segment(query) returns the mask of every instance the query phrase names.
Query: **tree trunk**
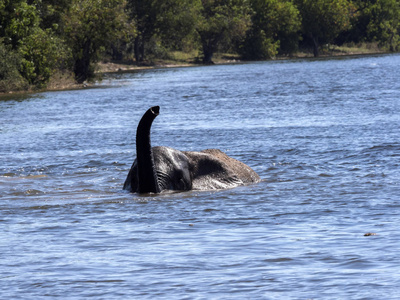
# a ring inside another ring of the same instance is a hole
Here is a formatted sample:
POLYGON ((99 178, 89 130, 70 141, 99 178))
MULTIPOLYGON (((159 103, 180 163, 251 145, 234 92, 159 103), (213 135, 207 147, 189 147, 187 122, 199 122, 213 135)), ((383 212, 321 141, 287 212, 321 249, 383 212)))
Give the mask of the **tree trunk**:
POLYGON ((204 56, 203 59, 203 63, 206 64, 214 64, 213 60, 212 62, 213 52, 209 51, 203 51, 204 56))
POLYGON ((395 47, 393 42, 395 34, 396 33, 392 32, 389 40, 390 50, 389 48, 390 52, 394 52, 396 51, 396 47, 395 47))
POLYGON ((123 50, 122 52, 121 47, 120 45, 116 46, 118 45, 112 45, 111 47, 112 55, 112 59, 116 61, 122 61, 123 57, 123 50))
POLYGON ((78 83, 82 83, 86 80, 93 75, 90 69, 91 55, 91 42, 92 41, 88 40, 83 44, 82 56, 76 59, 74 65, 74 71, 76 79, 78 83))
POLYGON ((139 36, 138 35, 135 39, 134 44, 134 51, 135 59, 137 63, 138 64, 142 63, 144 59, 144 41, 143 37, 139 36))
POLYGON ((319 57, 319 46, 318 37, 312 35, 313 45, 314 58, 315 57, 319 57))
POLYGON ((206 64, 214 64, 213 60, 212 62, 213 55, 215 51, 215 47, 213 47, 212 43, 209 41, 203 41, 202 44, 203 44, 202 49, 203 47, 203 63, 206 64))

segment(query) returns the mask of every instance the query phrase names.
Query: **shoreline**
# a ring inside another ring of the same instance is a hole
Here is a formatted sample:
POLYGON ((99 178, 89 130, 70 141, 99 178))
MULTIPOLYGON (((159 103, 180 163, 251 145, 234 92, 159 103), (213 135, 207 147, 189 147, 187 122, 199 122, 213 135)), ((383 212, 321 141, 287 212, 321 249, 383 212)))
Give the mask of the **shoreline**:
MULTIPOLYGON (((200 63, 192 62, 184 62, 171 60, 167 61, 160 60, 148 65, 137 65, 131 62, 117 62, 113 61, 107 62, 98 62, 96 68, 97 69, 95 73, 101 76, 103 74, 112 74, 145 70, 168 68, 211 66, 200 63)), ((57 91, 77 90, 87 88, 93 88, 102 79, 97 79, 95 78, 93 82, 79 84, 74 81, 73 74, 59 73, 55 73, 46 88, 42 89, 33 89, 22 91, 16 91, 0 92, 0 99, 15 95, 23 95, 37 93, 57 91)), ((365 56, 386 55, 395 53, 377 50, 369 52, 361 51, 340 51, 335 50, 322 54, 318 57, 314 57, 312 54, 306 53, 297 53, 292 56, 280 56, 267 60, 261 60, 258 62, 269 61, 278 61, 302 59, 308 59, 312 60, 342 58, 348 57, 365 56)), ((241 60, 236 57, 217 57, 212 65, 239 64, 257 62, 259 61, 251 61, 241 60)))

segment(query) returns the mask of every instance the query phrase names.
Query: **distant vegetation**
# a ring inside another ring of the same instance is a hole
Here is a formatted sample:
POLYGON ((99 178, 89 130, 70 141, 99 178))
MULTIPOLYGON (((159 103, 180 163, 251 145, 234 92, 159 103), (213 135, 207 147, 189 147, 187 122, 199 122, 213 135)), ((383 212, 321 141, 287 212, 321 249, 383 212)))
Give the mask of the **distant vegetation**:
POLYGON ((211 65, 217 52, 230 53, 247 60, 261 60, 281 56, 290 56, 300 51, 311 51, 315 57, 327 49, 338 49, 343 45, 375 44, 383 51, 398 51, 400 43, 400 0, 186 0, 0 0, 0 92, 33 88, 45 88, 55 74, 72 74, 77 83, 93 79, 96 63, 104 59, 134 63, 139 65, 162 59, 168 60, 174 57, 173 53, 197 53, 197 62, 211 65))

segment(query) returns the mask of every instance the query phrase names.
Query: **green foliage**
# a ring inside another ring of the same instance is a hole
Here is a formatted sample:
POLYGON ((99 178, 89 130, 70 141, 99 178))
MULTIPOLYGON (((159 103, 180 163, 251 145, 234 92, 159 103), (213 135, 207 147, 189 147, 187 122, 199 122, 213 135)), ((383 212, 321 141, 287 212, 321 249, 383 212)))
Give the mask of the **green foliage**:
POLYGON ((186 0, 172 0, 174 1, 157 0, 156 5, 159 11, 156 23, 157 31, 157 35, 159 36, 162 43, 166 48, 174 50, 181 50, 191 44, 196 44, 197 40, 195 35, 196 33, 195 28, 200 7, 200 1, 186 0))
POLYGON ((264 59, 273 57, 279 52, 285 54, 289 54, 295 51, 297 48, 301 23, 299 13, 296 7, 290 1, 282 0, 252 0, 251 3, 254 14, 252 18, 252 26, 247 34, 244 42, 240 49, 241 54, 246 58, 251 59, 264 59))
POLYGON ((297 8, 292 1, 285 0, 281 1, 277 1, 276 8, 276 12, 271 20, 275 21, 276 25, 272 29, 271 33, 275 32, 275 39, 280 41, 279 54, 291 54, 298 50, 298 44, 300 39, 301 23, 301 17, 299 12, 297 8))
POLYGON ((65 29, 66 37, 72 50, 72 54, 74 62, 74 71, 77 81, 80 83, 94 76, 94 63, 99 60, 101 52, 115 41, 132 32, 132 27, 128 26, 125 10, 125 0, 88 0, 84 1, 74 0, 67 15, 65 17, 65 29))
POLYGON ((147 54, 155 54, 160 53, 164 56, 166 49, 180 50, 188 44, 188 37, 192 44, 194 41, 193 35, 198 11, 199 1, 185 0, 128 0, 129 15, 137 28, 137 33, 134 42, 134 48, 135 58, 138 63, 143 62, 146 58, 147 54))
POLYGON ((296 3, 301 15, 303 32, 306 37, 310 38, 313 43, 314 51, 314 56, 319 56, 319 51, 320 43, 331 43, 338 36, 340 32, 349 28, 351 24, 351 20, 355 15, 355 6, 348 0, 295 0, 296 3))
POLYGON ((4 44, 2 39, 0 39, 0 92, 15 91, 23 90, 28 88, 28 84, 27 80, 22 77, 19 71, 21 63, 21 58, 16 52, 12 51, 11 47, 4 44))
POLYGON ((63 41, 59 38, 53 35, 53 34, 49 28, 46 32, 37 26, 31 33, 30 35, 21 40, 20 46, 18 51, 23 58, 21 62, 21 73, 23 77, 27 79, 29 83, 42 88, 49 80, 51 75, 55 68, 61 69, 61 68, 65 67, 65 62, 68 61, 69 53, 63 41))
POLYGON ((149 42, 151 38, 156 32, 156 21, 158 12, 156 4, 154 0, 128 0, 127 6, 129 11, 130 18, 135 24, 137 29, 137 33, 134 42, 134 50, 136 62, 139 63, 143 61, 145 57, 145 44, 149 42))
POLYGON ((225 46, 225 49, 230 47, 234 42, 239 43, 244 37, 251 23, 251 8, 247 1, 243 0, 231 0, 227 1, 219 0, 201 0, 201 7, 196 29, 199 35, 202 47, 204 63, 212 63, 213 54, 217 51, 219 47, 225 46))
POLYGON ((27 2, 19 0, 15 1, 10 0, 6 1, 3 0, 1 5, 3 8, 0 17, 1 23, 1 37, 5 37, 5 43, 12 45, 13 49, 16 49, 19 45, 20 41, 31 34, 33 30, 39 26, 40 19, 36 8, 32 5, 27 4, 27 2))
POLYGON ((39 13, 40 19, 41 19, 40 24, 41 29, 50 29, 59 35, 63 35, 64 29, 63 17, 64 13, 68 11, 71 4, 71 0, 34 0, 30 2, 32 2, 36 7, 39 13))
POLYGON ((64 44, 62 40, 56 37, 50 29, 43 30, 40 26, 40 13, 37 9, 35 4, 30 4, 26 1, 18 0, 20 1, 2 1, 0 7, 2 8, 0 16, 2 22, 1 31, 3 44, 5 44, 7 51, 12 59, 13 63, 11 64, 13 77, 18 78, 21 76, 27 82, 38 87, 44 86, 48 81, 54 69, 61 66, 60 62, 65 61, 68 52, 63 48, 64 44), (16 69, 20 76, 16 76, 16 69))
POLYGON ((275 41, 270 37, 268 37, 264 30, 257 28, 253 28, 246 34, 246 39, 239 49, 239 53, 241 54, 243 58, 248 59, 258 60, 263 59, 268 59, 273 57, 277 55, 279 46, 279 41, 275 41))
POLYGON ((399 1, 393 0, 377 0, 373 2, 375 2, 365 9, 363 13, 369 17, 369 22, 367 26, 367 36, 368 40, 373 41, 379 42, 381 46, 386 47, 390 49, 390 51, 398 51, 400 43, 399 37, 400 23, 400 5, 399 1))

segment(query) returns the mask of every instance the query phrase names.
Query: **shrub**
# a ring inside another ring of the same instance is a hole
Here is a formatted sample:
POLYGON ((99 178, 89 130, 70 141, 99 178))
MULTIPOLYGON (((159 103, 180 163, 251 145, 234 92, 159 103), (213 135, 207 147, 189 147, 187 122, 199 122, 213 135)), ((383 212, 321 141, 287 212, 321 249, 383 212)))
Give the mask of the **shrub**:
POLYGON ((44 87, 49 80, 52 73, 55 69, 63 68, 67 64, 69 56, 69 51, 61 39, 52 34, 51 30, 47 30, 45 31, 39 28, 36 28, 31 35, 26 37, 22 40, 19 49, 19 53, 22 58, 21 65, 22 65, 21 72, 23 77, 27 79, 29 83, 39 87, 44 87))
POLYGON ((10 48, 5 45, 0 38, 0 61, 2 62, 0 65, 0 92, 15 91, 23 90, 28 88, 28 84, 27 80, 22 77, 20 73, 21 57, 16 53, 11 51, 10 48))

